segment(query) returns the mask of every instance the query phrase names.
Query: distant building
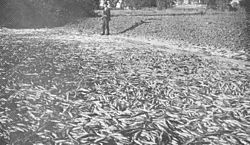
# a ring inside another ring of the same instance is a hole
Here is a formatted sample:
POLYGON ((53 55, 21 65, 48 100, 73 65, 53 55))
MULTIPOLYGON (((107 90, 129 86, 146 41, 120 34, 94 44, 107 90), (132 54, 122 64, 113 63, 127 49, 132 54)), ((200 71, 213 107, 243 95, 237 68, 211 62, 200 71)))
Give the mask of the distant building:
POLYGON ((191 0, 184 0, 183 3, 184 4, 190 4, 191 2, 191 0))
POLYGON ((111 6, 110 4, 110 7, 119 9, 136 8, 138 5, 138 7, 142 6, 143 7, 147 7, 156 6, 156 0, 147 0, 142 3, 141 2, 137 2, 122 0, 99 0, 99 7, 101 7, 102 8, 105 1, 110 2, 111 6))
POLYGON ((105 0, 100 0, 99 5, 101 8, 105 5, 104 4, 105 0))
POLYGON ((176 0, 176 4, 178 5, 187 4, 204 4, 205 2, 205 0, 176 0))
POLYGON ((123 8, 122 3, 123 5, 123 0, 118 0, 118 2, 116 4, 116 8, 118 9, 122 9, 123 8))
POLYGON ((105 1, 108 3, 108 7, 112 7, 115 8, 113 7, 120 9, 123 7, 123 2, 124 4, 123 0, 115 0, 117 1, 112 0, 114 1, 110 0, 99 0, 99 7, 102 8, 104 4, 105 1))
MULTIPOLYGON (((125 9, 131 7, 136 7, 135 3, 134 3, 130 1, 130 3, 126 3, 126 0, 99 0, 99 7, 102 8, 105 1, 110 1, 110 7, 116 8, 119 9, 125 9)), ((184 5, 193 4, 199 4, 197 3, 201 4, 205 2, 207 0, 173 0, 171 1, 177 5, 179 5, 186 4, 184 5)), ((157 6, 157 0, 147 0, 147 1, 143 3, 142 7, 152 7, 157 6)), ((236 1, 238 0, 234 0, 232 1, 236 1)), ((169 0, 167 1, 170 2, 169 0)), ((141 4, 140 2, 139 4, 141 4)))
POLYGON ((230 2, 231 4, 235 3, 239 4, 241 0, 233 0, 230 2))

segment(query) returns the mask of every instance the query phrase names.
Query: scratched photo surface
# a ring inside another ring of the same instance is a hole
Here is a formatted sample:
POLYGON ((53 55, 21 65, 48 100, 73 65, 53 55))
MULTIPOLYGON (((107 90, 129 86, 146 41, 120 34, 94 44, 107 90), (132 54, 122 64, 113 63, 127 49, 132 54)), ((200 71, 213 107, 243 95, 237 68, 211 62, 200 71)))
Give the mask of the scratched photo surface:
POLYGON ((250 145, 250 7, 249 0, 22 0, 0 0, 0 145, 207 145, 250 145))

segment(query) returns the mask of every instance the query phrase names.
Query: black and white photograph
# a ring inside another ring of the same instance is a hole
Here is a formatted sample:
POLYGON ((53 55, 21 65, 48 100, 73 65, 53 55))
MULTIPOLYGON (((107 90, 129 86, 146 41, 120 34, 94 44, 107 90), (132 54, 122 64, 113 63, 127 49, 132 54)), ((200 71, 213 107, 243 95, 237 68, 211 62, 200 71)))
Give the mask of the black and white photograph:
POLYGON ((250 0, 0 0, 0 145, 250 145, 250 0))

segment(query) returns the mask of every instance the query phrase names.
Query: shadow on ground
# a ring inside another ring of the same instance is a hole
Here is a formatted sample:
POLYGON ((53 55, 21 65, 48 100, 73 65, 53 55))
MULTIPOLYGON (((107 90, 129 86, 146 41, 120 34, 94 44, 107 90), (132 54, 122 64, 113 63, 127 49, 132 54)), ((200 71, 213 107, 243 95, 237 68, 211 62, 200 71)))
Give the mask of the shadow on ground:
POLYGON ((147 22, 142 20, 140 22, 136 22, 135 24, 128 28, 122 31, 117 33, 118 34, 122 34, 128 32, 126 31, 130 31, 141 25, 146 23, 150 23, 151 22, 147 22))
POLYGON ((191 13, 169 13, 155 14, 134 14, 130 13, 126 14, 122 14, 112 15, 112 17, 128 16, 146 16, 144 17, 151 16, 184 16, 199 15, 203 15, 207 13, 203 11, 199 12, 191 13))

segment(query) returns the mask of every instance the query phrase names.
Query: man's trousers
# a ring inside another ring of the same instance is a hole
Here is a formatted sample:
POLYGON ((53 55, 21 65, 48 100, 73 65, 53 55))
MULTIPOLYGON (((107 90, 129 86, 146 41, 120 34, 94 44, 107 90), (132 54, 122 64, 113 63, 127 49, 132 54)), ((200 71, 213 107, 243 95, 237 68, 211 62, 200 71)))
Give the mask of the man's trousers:
POLYGON ((102 27, 103 31, 102 35, 103 33, 104 35, 106 30, 107 30, 107 33, 106 34, 109 35, 109 20, 107 18, 103 18, 102 22, 103 21, 102 27))

